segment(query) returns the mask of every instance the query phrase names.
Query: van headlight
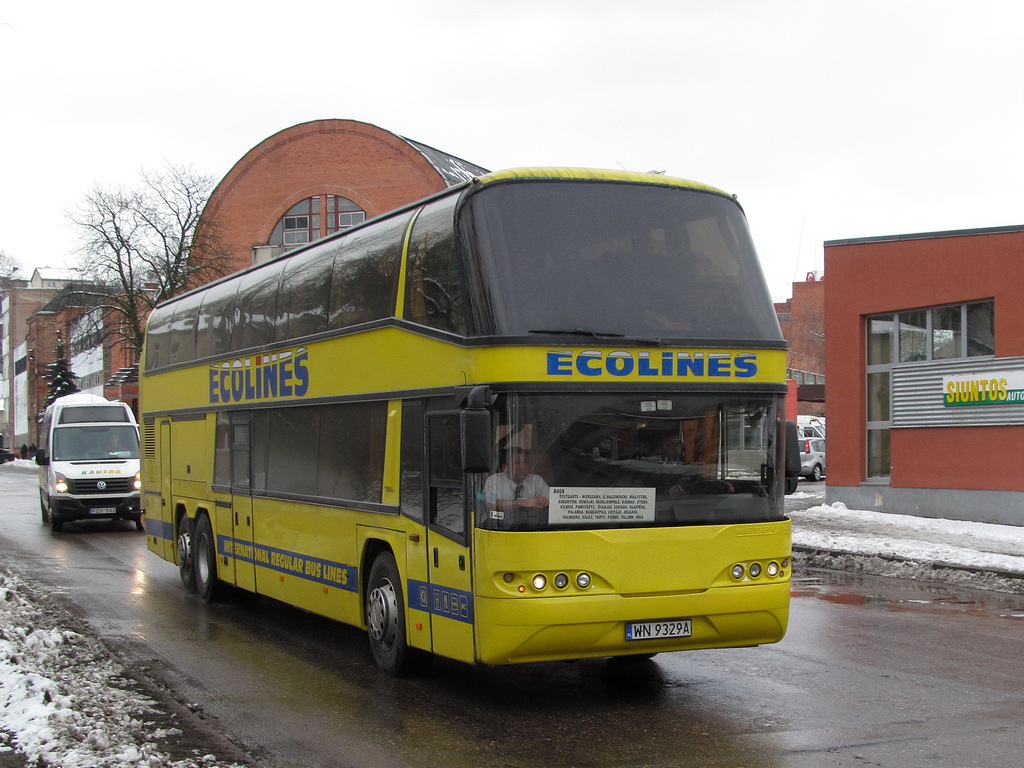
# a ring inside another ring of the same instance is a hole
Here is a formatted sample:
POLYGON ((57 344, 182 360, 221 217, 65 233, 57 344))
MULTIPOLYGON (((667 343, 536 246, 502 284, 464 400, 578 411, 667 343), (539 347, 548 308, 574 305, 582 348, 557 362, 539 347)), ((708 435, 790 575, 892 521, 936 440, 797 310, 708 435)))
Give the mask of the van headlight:
POLYGON ((142 486, 141 471, 135 472, 134 485, 135 490, 141 490, 142 486))
POLYGON ((59 493, 67 493, 69 489, 69 485, 66 477, 59 473, 57 473, 55 477, 55 490, 59 493))

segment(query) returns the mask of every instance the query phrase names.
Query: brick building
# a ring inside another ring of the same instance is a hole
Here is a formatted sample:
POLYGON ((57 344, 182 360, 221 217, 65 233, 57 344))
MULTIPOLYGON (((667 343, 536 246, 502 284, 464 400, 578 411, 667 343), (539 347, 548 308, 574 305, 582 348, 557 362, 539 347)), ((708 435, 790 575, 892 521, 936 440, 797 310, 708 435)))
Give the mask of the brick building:
MULTIPOLYGON (((774 304, 783 335, 789 345, 787 356, 787 378, 796 385, 799 414, 822 416, 825 412, 825 285, 822 277, 816 272, 810 272, 805 282, 792 284, 793 296, 786 301, 774 304)), ((786 410, 793 416, 792 408, 786 410)))
POLYGON ((297 246, 368 219, 486 172, 483 168, 367 123, 351 120, 330 119, 298 124, 272 135, 245 154, 216 187, 203 213, 204 222, 216 222, 222 244, 227 248, 235 271, 272 258, 291 246, 297 246))
POLYGON ((1024 226, 832 241, 825 243, 827 364, 829 380, 827 500, 854 508, 946 518, 1024 525, 1024 474, 1016 471, 1024 456, 1024 306, 1019 299, 1024 288, 1024 226))

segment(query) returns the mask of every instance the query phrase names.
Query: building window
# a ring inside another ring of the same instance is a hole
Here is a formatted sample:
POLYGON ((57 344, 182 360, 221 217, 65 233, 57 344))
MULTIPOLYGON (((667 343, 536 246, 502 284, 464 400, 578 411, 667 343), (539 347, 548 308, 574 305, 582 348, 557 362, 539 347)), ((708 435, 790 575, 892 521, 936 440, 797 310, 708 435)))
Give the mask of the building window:
POLYGON ((962 358, 994 355, 994 300, 901 311, 866 318, 867 355, 866 382, 867 480, 887 481, 891 471, 892 372, 897 366, 962 358))
POLYGON ((333 195, 318 195, 301 201, 288 210, 275 226, 267 245, 292 247, 312 242, 328 234, 349 228, 366 220, 366 214, 358 205, 344 197, 333 195))

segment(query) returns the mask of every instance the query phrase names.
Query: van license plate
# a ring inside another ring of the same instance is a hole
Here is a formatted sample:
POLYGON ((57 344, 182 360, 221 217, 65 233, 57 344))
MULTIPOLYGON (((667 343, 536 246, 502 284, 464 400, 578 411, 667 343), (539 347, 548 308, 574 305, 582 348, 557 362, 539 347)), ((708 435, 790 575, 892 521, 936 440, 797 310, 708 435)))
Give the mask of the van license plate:
POLYGON ((111 515, 116 513, 116 507, 99 507, 97 508, 89 508, 89 515, 111 515))
POLYGON ((626 641, 689 637, 692 633, 692 619, 678 619, 672 620, 633 622, 626 624, 626 641))

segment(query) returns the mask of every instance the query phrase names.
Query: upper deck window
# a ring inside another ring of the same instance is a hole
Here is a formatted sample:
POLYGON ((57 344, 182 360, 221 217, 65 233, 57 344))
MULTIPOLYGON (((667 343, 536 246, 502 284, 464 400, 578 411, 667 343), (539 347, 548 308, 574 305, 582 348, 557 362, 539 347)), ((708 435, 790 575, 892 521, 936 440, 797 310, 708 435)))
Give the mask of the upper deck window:
POLYGON ((539 181, 486 186, 468 200, 467 239, 480 266, 497 333, 516 335, 577 331, 590 334, 663 339, 783 341, 777 318, 740 208, 727 197, 689 189, 642 184, 539 181))

